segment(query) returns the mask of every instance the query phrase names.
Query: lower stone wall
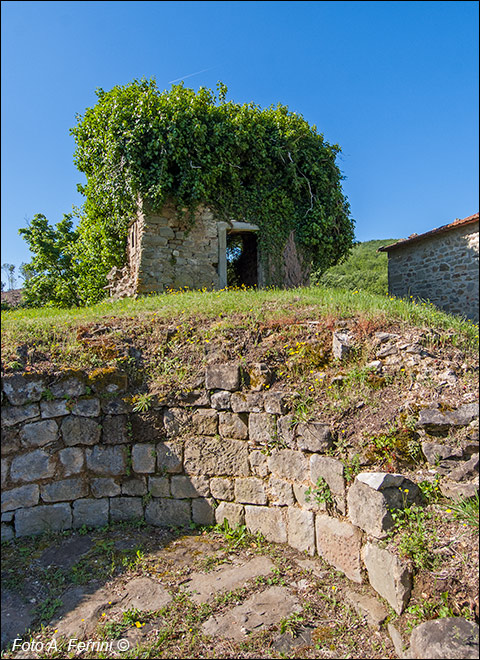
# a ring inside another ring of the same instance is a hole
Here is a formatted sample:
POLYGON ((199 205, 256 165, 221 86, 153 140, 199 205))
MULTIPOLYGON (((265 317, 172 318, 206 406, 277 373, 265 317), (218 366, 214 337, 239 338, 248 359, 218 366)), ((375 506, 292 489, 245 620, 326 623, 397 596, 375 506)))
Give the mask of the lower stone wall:
POLYGON ((478 270, 479 266, 479 222, 464 227, 460 226, 442 234, 432 236, 418 242, 410 243, 405 246, 389 251, 388 269, 389 293, 399 297, 413 297, 428 300, 444 311, 461 315, 475 322, 479 320, 478 270))
POLYGON ((3 380, 2 437, 2 538, 9 539, 43 532, 104 525, 110 522, 145 519, 151 525, 187 527, 192 523, 208 525, 227 519, 230 525, 244 524, 253 532, 261 532, 268 541, 284 543, 310 555, 317 554, 358 584, 368 576, 369 582, 400 613, 408 600, 412 581, 409 568, 378 544, 393 523, 388 509, 405 504, 398 491, 408 492, 408 504, 421 498, 418 487, 400 474, 362 473, 349 486, 342 462, 326 454, 333 442, 330 426, 322 422, 298 423, 285 411, 284 394, 262 390, 262 368, 258 368, 257 390, 240 391, 242 376, 239 364, 207 366, 204 388, 163 401, 148 400, 143 413, 135 412, 135 401, 128 395, 125 375, 107 370, 88 375, 69 371, 54 379, 26 373, 9 376, 3 380), (320 477, 328 484, 331 502, 316 500, 314 487, 320 477))

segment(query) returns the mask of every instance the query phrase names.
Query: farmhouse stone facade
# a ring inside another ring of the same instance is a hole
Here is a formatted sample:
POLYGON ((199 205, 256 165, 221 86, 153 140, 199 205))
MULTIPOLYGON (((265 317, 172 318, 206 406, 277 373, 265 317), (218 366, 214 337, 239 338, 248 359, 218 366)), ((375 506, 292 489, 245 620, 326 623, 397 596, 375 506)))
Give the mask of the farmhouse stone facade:
POLYGON ((427 300, 446 312, 461 315, 475 322, 479 320, 479 213, 420 235, 413 235, 406 239, 379 249, 388 252, 388 271, 389 293, 398 297, 410 297, 427 300))
POLYGON ((308 283, 309 273, 303 263, 292 233, 283 251, 283 266, 281 275, 276 277, 274 265, 262 258, 257 239, 259 227, 252 223, 219 220, 209 207, 200 207, 195 216, 193 225, 189 226, 178 217, 175 205, 170 201, 157 213, 140 208, 129 227, 126 264, 123 269, 114 268, 107 277, 108 283, 107 289, 111 297, 116 298, 141 294, 158 293, 186 288, 214 290, 222 289, 230 285, 227 274, 227 248, 229 239, 233 236, 239 237, 243 246, 240 265, 241 281, 246 286, 265 286, 274 278, 277 284, 287 287, 301 286, 308 283))

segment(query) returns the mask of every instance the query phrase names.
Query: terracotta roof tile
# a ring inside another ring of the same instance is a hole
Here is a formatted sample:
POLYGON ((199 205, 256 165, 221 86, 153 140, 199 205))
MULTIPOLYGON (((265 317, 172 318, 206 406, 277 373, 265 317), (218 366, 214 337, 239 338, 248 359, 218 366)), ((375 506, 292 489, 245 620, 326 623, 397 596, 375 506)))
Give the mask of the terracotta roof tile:
POLYGON ((395 243, 385 246, 379 248, 378 251, 388 251, 399 248, 412 243, 419 242, 434 235, 444 233, 465 225, 473 224, 479 220, 479 212, 463 219, 457 219, 453 222, 442 226, 421 234, 413 234, 406 239, 402 239, 395 243))

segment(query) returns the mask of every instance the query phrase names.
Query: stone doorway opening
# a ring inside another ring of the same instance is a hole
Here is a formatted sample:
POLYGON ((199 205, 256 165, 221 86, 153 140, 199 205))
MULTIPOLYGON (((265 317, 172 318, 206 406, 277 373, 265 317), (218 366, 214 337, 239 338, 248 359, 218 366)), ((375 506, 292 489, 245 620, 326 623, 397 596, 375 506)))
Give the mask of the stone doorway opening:
POLYGON ((257 237, 256 233, 252 232, 235 232, 233 233, 228 233, 226 239, 227 280, 228 287, 242 286, 243 285, 249 287, 258 286, 258 260, 257 237))

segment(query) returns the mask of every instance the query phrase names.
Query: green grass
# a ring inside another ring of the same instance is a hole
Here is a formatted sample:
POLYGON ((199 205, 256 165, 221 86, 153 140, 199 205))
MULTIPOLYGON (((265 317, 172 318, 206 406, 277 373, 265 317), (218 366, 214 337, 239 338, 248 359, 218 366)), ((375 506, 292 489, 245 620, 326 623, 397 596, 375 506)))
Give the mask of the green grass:
POLYGON ((386 295, 388 291, 388 259, 386 253, 378 252, 378 248, 394 243, 397 239, 385 239, 381 240, 373 240, 357 244, 353 249, 347 260, 334 266, 317 278, 318 283, 324 286, 349 290, 360 290, 376 294, 386 295))
POLYGON ((230 321, 232 326, 244 325, 253 327, 260 322, 288 317, 299 321, 324 317, 362 317, 366 319, 382 319, 386 322, 401 322, 411 325, 449 331, 449 341, 457 345, 474 348, 478 341, 478 325, 440 311, 429 303, 410 301, 360 291, 356 292, 313 286, 308 288, 284 290, 273 289, 255 290, 189 291, 102 303, 85 308, 63 309, 51 308, 25 309, 2 312, 2 349, 13 350, 20 344, 34 345, 38 342, 59 349, 75 339, 77 327, 111 317, 118 317, 137 322, 149 320, 153 317, 176 324, 194 321, 221 319, 225 325, 230 321))

